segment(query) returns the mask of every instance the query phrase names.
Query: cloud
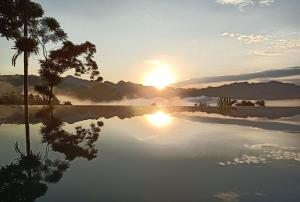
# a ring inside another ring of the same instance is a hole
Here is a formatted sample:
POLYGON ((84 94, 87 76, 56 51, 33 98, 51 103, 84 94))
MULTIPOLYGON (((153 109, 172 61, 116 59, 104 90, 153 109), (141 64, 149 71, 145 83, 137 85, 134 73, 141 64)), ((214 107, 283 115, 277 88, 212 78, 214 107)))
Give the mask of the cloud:
POLYGON ((251 54, 261 56, 276 56, 281 55, 281 52, 277 51, 267 50, 256 50, 249 53, 251 54))
POLYGON ((274 0, 216 0, 217 3, 224 5, 230 5, 238 7, 241 11, 244 7, 251 6, 256 6, 254 5, 263 6, 269 6, 274 3, 274 0))
POLYGON ((220 35, 220 36, 233 38, 247 45, 255 44, 259 44, 264 45, 264 46, 262 50, 255 50, 251 52, 250 53, 250 54, 262 56, 276 56, 280 55, 284 52, 290 50, 295 50, 300 49, 300 38, 281 39, 273 36, 268 35, 250 34, 245 34, 235 33, 225 32, 221 34, 220 35))
MULTIPOLYGON (((269 70, 251 73, 242 74, 236 75, 216 76, 211 77, 195 78, 177 83, 177 86, 181 86, 197 84, 206 83, 228 82, 237 81, 244 81, 256 79, 273 78, 279 78, 291 76, 300 76, 300 67, 288 67, 290 68, 277 69, 273 70, 269 70)), ((265 53, 261 53, 259 54, 263 54, 265 53)))
POLYGON ((244 7, 249 5, 253 5, 254 3, 254 1, 252 0, 217 0, 216 2, 223 5, 233 5, 239 7, 244 7))
POLYGON ((300 150, 294 147, 287 147, 281 146, 274 144, 269 143, 265 143, 263 144, 257 144, 251 145, 245 144, 244 147, 250 150, 258 152, 260 154, 254 155, 242 155, 239 157, 233 159, 232 161, 221 162, 217 163, 222 166, 228 165, 247 164, 262 164, 271 162, 275 160, 292 160, 300 162, 300 150))
POLYGON ((282 53, 287 51, 300 49, 300 39, 275 39, 271 41, 270 42, 265 50, 256 50, 251 53, 255 55, 266 56, 277 56, 282 54, 282 53))
POLYGON ((270 6, 273 2, 274 4, 274 0, 260 0, 259 3, 261 5, 266 6, 270 6))
POLYGON ((251 44, 262 43, 269 40, 268 36, 260 35, 251 34, 249 35, 236 33, 232 33, 224 32, 226 33, 222 33, 221 36, 227 37, 231 37, 237 39, 239 41, 243 42, 245 44, 251 44))
POLYGON ((272 48, 276 50, 283 50, 292 49, 296 49, 300 48, 300 38, 298 39, 281 39, 275 40, 271 42, 272 48))

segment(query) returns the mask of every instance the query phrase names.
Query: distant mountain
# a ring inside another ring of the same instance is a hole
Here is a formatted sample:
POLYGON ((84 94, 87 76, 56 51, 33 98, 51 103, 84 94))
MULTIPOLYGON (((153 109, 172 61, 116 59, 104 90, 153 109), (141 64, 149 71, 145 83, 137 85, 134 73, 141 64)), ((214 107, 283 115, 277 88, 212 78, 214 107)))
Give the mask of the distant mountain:
POLYGON ((262 80, 267 79, 286 80, 287 77, 298 77, 298 80, 292 79, 289 80, 297 84, 300 82, 300 67, 286 67, 288 68, 277 69, 265 70, 267 71, 262 71, 251 73, 240 74, 234 75, 216 76, 199 78, 194 78, 183 81, 178 82, 174 84, 174 86, 179 87, 201 84, 206 83, 212 83, 229 82, 246 81, 258 79, 262 80))
POLYGON ((197 89, 189 90, 192 92, 186 93, 190 96, 194 96, 201 95, 219 97, 223 97, 227 96, 238 99, 266 99, 270 100, 283 99, 296 99, 300 98, 300 86, 293 84, 289 83, 285 83, 274 81, 263 83, 259 83, 237 82, 226 85, 224 85, 217 87, 210 87, 202 89, 197 89))
MULTIPOLYGON (((167 98, 172 97, 196 97, 200 96, 219 97, 223 97, 228 96, 237 99, 266 99, 270 100, 281 99, 300 99, 300 86, 293 84, 274 81, 259 83, 237 82, 226 85, 222 85, 217 87, 209 87, 200 89, 192 88, 177 88, 169 87, 162 90, 159 90, 153 87, 143 85, 130 82, 120 81, 117 83, 106 81, 102 83, 95 82, 82 79, 71 76, 66 76, 60 85, 55 88, 55 93, 74 97, 78 99, 89 100, 96 102, 120 100, 126 98, 130 99, 135 98, 146 98, 163 97, 167 98)), ((20 93, 22 92, 23 78, 21 75, 7 75, 5 76, 0 76, 0 84, 3 86, 7 86, 10 88, 0 87, 0 93, 6 91, 15 91, 20 93)), ((40 77, 31 75, 29 78, 29 84, 31 91, 35 85, 43 82, 40 77)))
POLYGON ((87 87, 93 85, 94 82, 87 80, 82 79, 75 77, 68 75, 70 76, 67 76, 63 79, 63 83, 66 85, 72 85, 81 86, 85 86, 87 87))

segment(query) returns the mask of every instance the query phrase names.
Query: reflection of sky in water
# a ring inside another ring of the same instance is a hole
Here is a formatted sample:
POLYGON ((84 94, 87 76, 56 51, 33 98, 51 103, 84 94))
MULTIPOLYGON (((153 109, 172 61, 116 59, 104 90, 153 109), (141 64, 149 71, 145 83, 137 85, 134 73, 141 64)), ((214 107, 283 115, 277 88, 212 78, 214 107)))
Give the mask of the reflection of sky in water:
MULTIPOLYGON (((74 201, 135 201, 269 201, 273 199, 292 201, 299 201, 300 181, 300 164, 299 160, 300 142, 299 134, 273 130, 265 130, 248 126, 240 126, 236 124, 227 124, 196 121, 182 118, 183 113, 177 113, 169 114, 162 111, 158 111, 151 114, 137 117, 122 119, 117 118, 105 119, 98 119, 104 121, 104 126, 96 145, 98 152, 97 158, 90 161, 80 158, 73 161, 70 168, 59 183, 49 186, 49 192, 37 201, 53 201, 57 200, 74 201)), ((25 139, 23 132, 23 125, 0 125, 0 159, 1 165, 7 165, 17 157, 12 145, 18 141, 22 150, 25 139)), ((32 150, 39 152, 44 152, 45 145, 40 144, 39 128, 42 124, 32 124, 31 129, 32 150)), ((97 120, 86 120, 70 124, 65 124, 64 129, 70 132, 74 131, 75 126, 86 126, 97 120)), ((49 155, 57 157, 62 155, 55 152, 49 152, 49 155)), ((218 117, 226 118, 219 114, 218 117)), ((204 114, 196 114, 200 116, 204 114)))
POLYGON ((275 160, 292 160, 300 162, 300 149, 295 147, 286 147, 268 143, 263 143, 265 144, 248 145, 248 144, 243 145, 248 149, 257 152, 257 154, 255 155, 248 155, 244 154, 239 157, 234 158, 234 160, 232 161, 223 162, 219 162, 219 165, 227 165, 248 164, 260 164, 269 163, 275 160))
POLYGON ((249 150, 243 145, 248 144, 261 144, 271 142, 274 144, 282 145, 289 144, 298 147, 300 139, 295 135, 277 131, 270 131, 249 127, 243 127, 236 125, 224 125, 209 123, 193 122, 176 118, 171 118, 173 115, 168 116, 160 112, 157 112, 150 115, 146 115, 145 117, 137 117, 124 121, 118 119, 114 119, 110 122, 106 120, 106 128, 103 129, 114 128, 107 124, 117 125, 119 127, 112 129, 114 134, 119 134, 109 138, 113 140, 115 136, 119 141, 120 136, 124 136, 128 141, 131 140, 135 146, 129 146, 128 150, 144 150, 143 154, 158 158, 200 158, 204 156, 207 157, 233 157, 235 153, 249 150), (131 130, 124 130, 125 127, 131 130))

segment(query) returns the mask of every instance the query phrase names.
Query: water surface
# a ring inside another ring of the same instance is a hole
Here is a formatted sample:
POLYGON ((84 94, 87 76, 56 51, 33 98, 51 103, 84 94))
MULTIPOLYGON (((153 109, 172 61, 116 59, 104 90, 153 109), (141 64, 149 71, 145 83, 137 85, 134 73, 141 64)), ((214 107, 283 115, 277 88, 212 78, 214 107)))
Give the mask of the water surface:
POLYGON ((23 108, 19 106, 1 106, 0 111, 0 163, 1 167, 0 180, 0 201, 22 201, 19 197, 40 201, 156 201, 300 201, 300 108, 263 108, 243 107, 232 109, 220 109, 213 107, 200 108, 194 107, 149 107, 101 106, 92 107, 82 106, 57 107, 53 109, 42 107, 30 107, 30 146, 25 143, 23 108), (28 155, 25 149, 29 146, 32 152, 28 155))

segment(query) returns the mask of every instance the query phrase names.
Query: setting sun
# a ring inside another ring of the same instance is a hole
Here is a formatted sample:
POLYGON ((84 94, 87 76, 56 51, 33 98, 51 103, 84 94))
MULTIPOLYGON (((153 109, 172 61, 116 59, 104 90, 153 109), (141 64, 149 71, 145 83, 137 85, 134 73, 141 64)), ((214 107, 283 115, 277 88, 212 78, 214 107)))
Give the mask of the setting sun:
POLYGON ((148 62, 155 66, 154 70, 150 72, 145 76, 144 80, 144 84, 147 85, 156 87, 158 89, 162 89, 174 82, 175 82, 175 80, 173 74, 170 69, 170 65, 155 61, 151 61, 153 62, 148 62))

